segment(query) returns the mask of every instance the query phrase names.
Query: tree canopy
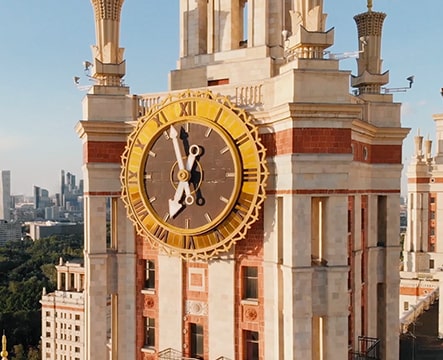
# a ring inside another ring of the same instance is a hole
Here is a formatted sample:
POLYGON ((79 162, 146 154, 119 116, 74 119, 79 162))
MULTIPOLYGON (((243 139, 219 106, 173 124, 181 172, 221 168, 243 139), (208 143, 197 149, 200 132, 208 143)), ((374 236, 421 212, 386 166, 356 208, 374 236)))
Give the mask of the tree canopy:
POLYGON ((0 247, 0 329, 6 332, 11 359, 22 359, 25 353, 31 358, 36 359, 36 350, 39 344, 41 333, 41 306, 39 302, 41 298, 43 287, 50 293, 56 289, 56 273, 55 266, 59 261, 60 256, 65 261, 83 257, 83 237, 79 235, 58 235, 34 241, 30 240, 11 241, 0 247))

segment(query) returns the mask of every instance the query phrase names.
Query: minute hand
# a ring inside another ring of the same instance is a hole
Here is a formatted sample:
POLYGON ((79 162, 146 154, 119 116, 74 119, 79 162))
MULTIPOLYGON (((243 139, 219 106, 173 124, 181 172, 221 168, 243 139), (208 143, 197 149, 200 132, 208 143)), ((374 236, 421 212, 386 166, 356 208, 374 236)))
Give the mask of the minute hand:
POLYGON ((170 133, 169 135, 172 140, 175 154, 179 170, 181 170, 185 169, 183 159, 181 152, 180 147, 178 140, 178 133, 176 129, 171 125, 170 129, 170 133))

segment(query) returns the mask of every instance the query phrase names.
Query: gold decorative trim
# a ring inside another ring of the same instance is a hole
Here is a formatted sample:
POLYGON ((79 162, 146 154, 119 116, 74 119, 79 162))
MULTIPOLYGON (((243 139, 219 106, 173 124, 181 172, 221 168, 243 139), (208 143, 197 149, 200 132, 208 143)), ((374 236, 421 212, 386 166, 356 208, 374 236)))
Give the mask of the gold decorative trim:
POLYGON ((207 90, 190 90, 177 94, 171 94, 159 104, 154 104, 147 113, 139 118, 135 127, 129 136, 125 150, 122 156, 122 167, 121 176, 122 190, 121 197, 127 209, 129 218, 134 222, 138 234, 144 237, 153 246, 162 250, 171 255, 178 255, 187 260, 203 259, 207 260, 222 252, 228 252, 237 241, 245 238, 248 230, 259 218, 259 212, 266 195, 265 189, 268 172, 266 160, 266 150, 260 139, 258 129, 253 122, 253 117, 243 109, 237 107, 226 97, 207 90), (236 179, 233 193, 234 199, 230 201, 217 220, 210 223, 211 227, 199 227, 195 233, 171 226, 154 211, 145 193, 144 176, 144 165, 150 146, 167 127, 185 121, 207 122, 209 128, 218 129, 228 140, 228 145, 233 149, 236 179), (180 106, 184 102, 192 102, 197 110, 194 117, 180 116, 180 106), (224 117, 215 120, 218 111, 222 112, 224 117), (162 111, 168 115, 160 119, 162 111))

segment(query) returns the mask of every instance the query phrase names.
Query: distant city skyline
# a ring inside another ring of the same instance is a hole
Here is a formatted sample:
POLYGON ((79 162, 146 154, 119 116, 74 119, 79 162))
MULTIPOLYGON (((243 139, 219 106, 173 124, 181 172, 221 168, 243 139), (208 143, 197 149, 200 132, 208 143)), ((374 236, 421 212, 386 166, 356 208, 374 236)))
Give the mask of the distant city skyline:
MULTIPOLYGON (((0 39, 5 55, 0 60, 3 71, 0 93, 0 169, 11 170, 11 193, 30 195, 34 185, 45 187, 53 194, 59 186, 59 170, 67 167, 82 179, 82 144, 74 129, 78 121, 82 119, 82 99, 86 93, 74 85, 73 76, 81 76, 80 85, 91 85, 83 73, 82 61, 91 60, 91 46, 96 44, 92 6, 90 1, 67 1, 48 0, 44 2, 0 2, 0 39)), ((406 77, 416 75, 411 91, 394 93, 394 100, 402 103, 402 127, 412 128, 403 146, 403 161, 405 169, 413 154, 413 137, 419 129, 424 136, 435 140, 435 126, 431 115, 443 112, 443 103, 440 93, 443 82, 440 63, 443 56, 443 44, 433 41, 443 36, 443 29, 440 25, 440 15, 443 11, 443 0, 428 0, 424 7, 411 0, 374 1, 373 10, 386 13, 382 47, 383 69, 390 72, 389 88, 400 88, 408 85, 406 77)), ((125 82, 135 94, 168 90, 168 73, 175 68, 179 56, 178 3, 168 1, 158 2, 126 0, 122 10, 120 47, 125 48, 126 70, 125 82)), ((335 43, 329 50, 333 53, 351 52, 357 50, 358 42, 354 16, 367 10, 365 0, 324 0, 328 28, 335 27, 335 43)), ((355 73, 356 59, 350 58, 341 61, 340 68, 355 73)), ((437 147, 434 141, 433 154, 437 147)))
MULTIPOLYGON (((57 179, 58 183, 53 186, 53 189, 51 189, 45 184, 32 184, 30 189, 28 192, 18 193, 14 193, 11 189, 10 196, 18 196, 33 197, 35 188, 38 188, 42 190, 48 191, 50 198, 62 192, 62 187, 65 185, 62 180, 62 176, 73 177, 74 185, 78 185, 84 180, 72 172, 63 170, 65 169, 60 169, 57 179)), ((3 172, 8 172, 9 174, 10 185, 10 189, 14 187, 13 184, 13 176, 12 172, 8 169, 0 169, 0 174, 3 172)))

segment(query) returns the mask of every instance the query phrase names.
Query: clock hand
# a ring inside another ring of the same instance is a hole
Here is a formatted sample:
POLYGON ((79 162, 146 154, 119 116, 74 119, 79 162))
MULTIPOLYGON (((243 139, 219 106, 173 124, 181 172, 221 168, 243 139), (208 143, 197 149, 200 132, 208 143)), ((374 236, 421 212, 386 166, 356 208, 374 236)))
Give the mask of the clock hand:
POLYGON ((169 135, 172 140, 175 154, 179 170, 183 170, 184 169, 184 165, 183 158, 181 153, 179 144, 178 139, 178 133, 176 129, 175 129, 173 125, 171 125, 170 129, 170 133, 169 135))
POLYGON ((184 182, 180 181, 178 185, 173 199, 169 199, 169 216, 172 218, 180 211, 183 206, 183 204, 179 202, 181 198, 184 190, 185 184, 188 182, 184 182))
POLYGON ((187 160, 186 169, 187 171, 191 171, 196 158, 200 153, 200 147, 197 145, 191 145, 189 149, 189 155, 187 160))
MULTIPOLYGON (((195 201, 191 193, 190 187, 188 181, 189 175, 189 171, 185 168, 182 154, 181 153, 180 146, 178 140, 178 132, 172 124, 170 127, 170 133, 169 135, 172 140, 175 154, 179 171, 178 175, 179 181, 184 183, 184 190, 186 194, 186 198, 185 202, 190 205, 195 201)), ((180 197, 181 197, 183 190, 180 193, 180 197)), ((174 197, 178 196, 176 191, 176 195, 174 197)), ((178 192, 179 187, 177 187, 178 192)), ((172 214, 169 215, 173 216, 172 214)))
POLYGON ((169 214, 172 218, 180 211, 183 205, 180 201, 184 191, 186 195, 184 202, 187 205, 192 205, 194 201, 194 198, 190 191, 189 180, 190 172, 193 166, 197 156, 200 154, 200 150, 199 146, 195 145, 191 145, 189 151, 190 153, 188 157, 186 165, 186 169, 180 169, 178 174, 179 182, 173 199, 169 199, 169 214), (183 180, 182 181, 181 176, 184 176, 183 180))

